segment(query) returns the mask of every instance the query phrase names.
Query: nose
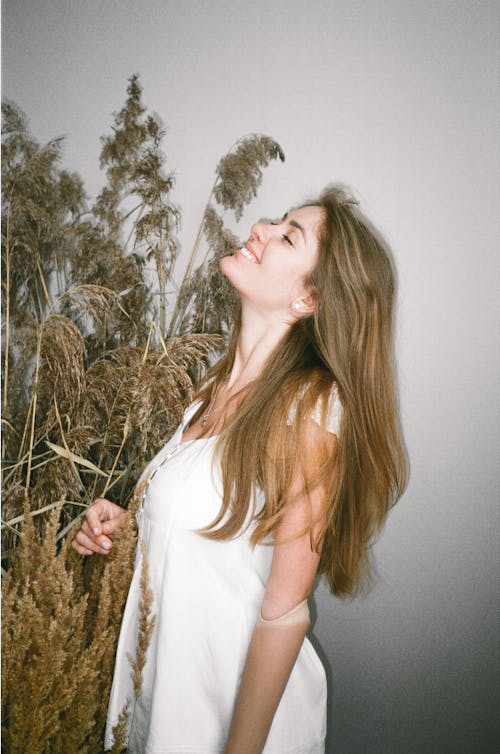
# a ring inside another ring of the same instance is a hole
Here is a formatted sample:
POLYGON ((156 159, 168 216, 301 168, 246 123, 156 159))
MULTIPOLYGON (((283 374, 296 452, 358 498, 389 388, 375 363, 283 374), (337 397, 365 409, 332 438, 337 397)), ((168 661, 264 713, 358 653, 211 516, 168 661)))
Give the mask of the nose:
POLYGON ((269 230, 272 226, 265 223, 259 222, 252 225, 251 230, 251 239, 256 240, 261 243, 265 243, 269 236, 269 230))

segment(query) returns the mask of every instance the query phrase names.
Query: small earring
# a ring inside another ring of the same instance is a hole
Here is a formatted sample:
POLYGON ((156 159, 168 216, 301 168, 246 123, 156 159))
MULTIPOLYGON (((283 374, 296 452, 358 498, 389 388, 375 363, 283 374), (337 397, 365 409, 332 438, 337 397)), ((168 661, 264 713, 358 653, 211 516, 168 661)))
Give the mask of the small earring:
POLYGON ((302 308, 302 304, 300 301, 296 301, 292 303, 292 307, 293 311, 300 311, 302 308))

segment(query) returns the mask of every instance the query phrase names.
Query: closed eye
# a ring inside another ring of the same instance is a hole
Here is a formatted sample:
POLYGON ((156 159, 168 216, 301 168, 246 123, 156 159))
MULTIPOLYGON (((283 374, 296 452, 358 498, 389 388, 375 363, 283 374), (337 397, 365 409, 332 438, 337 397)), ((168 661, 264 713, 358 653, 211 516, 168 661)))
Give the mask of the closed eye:
MULTIPOLYGON (((274 226, 283 224, 284 221, 286 217, 286 214, 283 218, 275 220, 270 221, 269 224, 274 226)), ((284 234, 283 233, 282 238, 282 239, 288 243, 289 245, 293 247, 294 245, 292 241, 288 235, 284 234)))

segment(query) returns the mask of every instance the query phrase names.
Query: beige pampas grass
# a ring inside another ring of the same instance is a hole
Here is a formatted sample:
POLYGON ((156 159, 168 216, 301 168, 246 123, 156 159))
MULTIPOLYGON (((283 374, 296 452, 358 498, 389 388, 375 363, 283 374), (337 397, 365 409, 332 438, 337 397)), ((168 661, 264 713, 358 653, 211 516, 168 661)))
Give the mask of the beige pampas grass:
POLYGON ((129 660, 131 665, 135 701, 131 717, 133 722, 135 712, 135 704, 140 696, 142 685, 142 672, 145 666, 147 653, 150 643, 156 620, 156 616, 152 614, 153 606, 153 593, 149 583, 149 565, 146 550, 142 540, 140 544, 142 558, 141 577, 140 581, 141 599, 139 606, 138 629, 138 637, 135 657, 129 656, 129 660))
POLYGON ((62 501, 51 514, 41 535, 36 531, 27 502, 21 536, 13 565, 3 580, 3 609, 2 632, 3 660, 2 685, 2 730, 3 750, 10 752, 53 752, 63 754, 71 751, 102 752, 102 732, 105 714, 102 701, 109 694, 115 645, 132 570, 134 531, 130 522, 123 528, 108 561, 85 564, 84 569, 73 551, 68 549, 68 539, 58 547, 57 536, 62 501))
MULTIPOLYGON (((13 103, 3 104, 2 161, 2 378, 3 565, 2 750, 16 754, 101 753, 117 638, 134 559, 135 542, 134 511, 139 494, 132 495, 143 466, 170 437, 192 397, 195 385, 220 349, 230 328, 234 299, 218 270, 218 260, 239 245, 236 237, 223 223, 223 212, 232 211, 238 220, 246 203, 256 194, 265 165, 284 154, 271 138, 254 135, 239 141, 218 164, 214 185, 177 299, 169 302, 179 250, 177 235, 181 214, 172 201, 173 173, 166 170, 161 144, 165 132, 157 117, 146 113, 137 76, 130 77, 125 105, 115 116, 112 133, 103 138, 100 159, 107 181, 93 206, 89 208, 81 178, 60 168, 62 139, 40 146, 29 133, 26 120, 13 103), (83 560, 68 545, 88 505, 102 494, 130 510, 110 555, 83 560), (154 282, 146 267, 154 263, 154 282)), ((138 646, 131 668, 138 695, 153 619, 146 563, 142 578, 141 621, 138 646)), ((130 710, 124 710, 115 732, 114 752, 123 752, 130 710)))

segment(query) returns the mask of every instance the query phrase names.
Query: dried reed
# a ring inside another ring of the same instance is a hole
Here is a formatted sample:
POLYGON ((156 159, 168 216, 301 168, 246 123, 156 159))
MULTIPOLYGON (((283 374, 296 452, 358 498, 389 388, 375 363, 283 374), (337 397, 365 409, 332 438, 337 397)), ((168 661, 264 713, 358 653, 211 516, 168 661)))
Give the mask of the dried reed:
MULTIPOLYGON (((2 208, 3 376, 2 388, 3 554, 2 700, 3 750, 14 753, 102 752, 102 741, 118 631, 133 565, 135 540, 133 506, 108 558, 94 557, 84 562, 68 545, 69 535, 95 496, 103 494, 126 508, 145 461, 171 436, 207 364, 221 346, 230 326, 232 297, 218 270, 218 259, 240 244, 224 225, 221 212, 231 209, 238 220, 246 203, 256 194, 264 167, 283 152, 269 137, 253 136, 240 140, 218 165, 216 179, 182 285, 173 285, 178 248, 179 209, 171 201, 173 174, 165 170, 161 143, 165 132, 157 117, 146 114, 137 75, 129 79, 126 104, 115 116, 112 134, 103 138, 100 160, 108 181, 92 207, 88 206, 81 178, 59 168, 62 144, 59 138, 41 147, 30 135, 24 117, 12 102, 3 104, 2 173, 4 199, 2 208), (156 309, 146 270, 149 260, 154 262, 159 305, 156 309), (167 290, 181 288, 172 308, 168 305, 167 290), (201 265, 194 269, 200 250, 204 250, 201 265)), ((146 566, 143 572, 139 647, 131 668, 137 695, 153 622, 146 566)), ((115 752, 125 751, 129 710, 125 710, 115 731, 115 752)))
POLYGON ((57 536, 61 505, 54 508, 41 534, 36 531, 27 502, 21 537, 12 566, 3 580, 3 610, 2 633, 3 654, 2 683, 2 729, 3 749, 7 752, 54 752, 62 754, 73 751, 102 752, 102 732, 105 714, 103 702, 109 692, 115 646, 124 602, 132 570, 134 531, 131 520, 123 528, 108 561, 82 564, 73 551, 69 550, 67 539, 58 547, 57 536))

